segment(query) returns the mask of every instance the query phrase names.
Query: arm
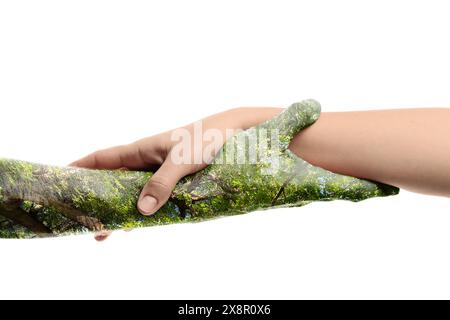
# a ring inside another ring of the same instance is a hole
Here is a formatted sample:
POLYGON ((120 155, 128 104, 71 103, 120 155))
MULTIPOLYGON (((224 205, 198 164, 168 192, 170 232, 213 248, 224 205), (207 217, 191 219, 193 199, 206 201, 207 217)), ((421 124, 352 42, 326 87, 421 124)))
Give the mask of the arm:
MULTIPOLYGON (((450 109, 429 108, 431 109, 408 109, 350 112, 339 112, 323 113, 317 122, 297 135, 291 143, 290 149, 299 156, 312 164, 337 173, 381 182, 416 192, 450 197, 450 109)), ((256 109, 244 108, 240 111, 247 116, 243 116, 244 126, 251 126, 257 122, 261 122, 272 117, 282 110, 277 108, 258 108, 258 116, 252 120, 251 114, 255 114, 256 109)))

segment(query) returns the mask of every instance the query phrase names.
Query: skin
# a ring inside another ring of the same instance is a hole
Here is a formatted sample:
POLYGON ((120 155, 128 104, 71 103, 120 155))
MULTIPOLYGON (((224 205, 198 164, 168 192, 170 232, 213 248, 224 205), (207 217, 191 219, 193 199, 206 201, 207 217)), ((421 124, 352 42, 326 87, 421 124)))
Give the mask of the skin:
MULTIPOLYGON (((415 192, 450 197, 450 138, 450 109, 432 109, 410 109, 323 113, 317 122, 297 135, 291 143, 290 150, 313 165, 341 174, 382 182, 415 192)), ((158 166, 158 170, 148 182, 142 191, 138 204, 139 211, 145 215, 152 215, 167 201, 177 182, 183 177, 201 170, 208 165, 208 161, 190 165, 186 164, 180 165, 172 162, 171 155, 177 142, 171 139, 173 130, 137 141, 133 143, 95 152, 73 163, 72 166, 100 169, 115 169, 124 168, 132 170, 143 169, 158 166)), ((228 130, 244 130, 272 118, 281 112, 281 108, 260 107, 258 108, 236 108, 202 119, 203 131, 217 128, 225 137, 228 130)), ((195 129, 193 123, 182 128, 193 134, 195 129)), ((103 241, 108 234, 99 234, 96 238, 103 241)), ((208 141, 202 141, 203 148, 212 143, 208 141)))

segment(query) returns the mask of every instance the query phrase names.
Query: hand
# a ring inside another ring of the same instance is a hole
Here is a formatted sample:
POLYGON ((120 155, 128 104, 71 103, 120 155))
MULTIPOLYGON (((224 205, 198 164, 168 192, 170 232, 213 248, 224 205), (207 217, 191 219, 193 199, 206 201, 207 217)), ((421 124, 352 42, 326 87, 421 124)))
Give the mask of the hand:
MULTIPOLYGON (((280 113, 283 109, 262 107, 263 108, 236 108, 209 117, 193 124, 140 140, 130 144, 115 147, 95 152, 70 164, 74 166, 95 169, 121 169, 140 170, 152 168, 159 168, 142 190, 138 203, 138 210, 144 215, 151 215, 158 211, 169 198, 177 182, 185 176, 196 172, 207 166, 214 158, 228 138, 229 138, 240 130, 244 130, 267 120, 280 113), (174 157, 179 141, 179 136, 187 136, 191 138, 191 148, 190 157, 184 156, 184 164, 174 163, 174 157), (198 146, 193 145, 195 140, 199 141, 198 146), (212 139, 215 135, 216 139, 212 139)), ((101 241, 107 239, 111 232, 105 230, 94 235, 96 240, 101 241)))
MULTIPOLYGON (((95 152, 71 164, 73 166, 95 169, 118 169, 141 170, 152 168, 159 168, 143 189, 138 202, 138 210, 145 215, 151 215, 158 211, 169 198, 177 182, 185 176, 196 172, 204 168, 213 159, 227 139, 238 131, 245 129, 271 118, 282 110, 278 108, 236 108, 212 116, 189 125, 137 141, 133 143, 95 152), (180 137, 187 137, 191 139, 190 149, 183 153, 181 159, 183 163, 179 164, 180 156, 180 137)), ((98 238, 106 238, 100 234, 98 238)))
MULTIPOLYGON (((160 207, 165 204, 178 181, 185 176, 196 172, 204 168, 214 157, 228 138, 238 130, 245 129, 272 117, 282 110, 277 108, 235 108, 209 117, 193 124, 143 139, 127 145, 123 145, 95 152, 72 163, 71 166, 81 167, 93 169, 114 169, 143 170, 151 168, 159 168, 142 190, 138 203, 138 210, 144 215, 151 215, 158 211, 160 207), (192 150, 190 159, 184 158, 184 164, 174 163, 174 150, 180 142, 175 138, 186 135, 191 137, 193 142, 200 134, 200 145, 192 150), (212 137, 204 133, 213 131, 226 139, 217 139, 213 142, 209 141, 212 137), (210 154, 204 154, 206 150, 210 154)), ((112 233, 106 230, 95 234, 96 241, 104 241, 112 233)))

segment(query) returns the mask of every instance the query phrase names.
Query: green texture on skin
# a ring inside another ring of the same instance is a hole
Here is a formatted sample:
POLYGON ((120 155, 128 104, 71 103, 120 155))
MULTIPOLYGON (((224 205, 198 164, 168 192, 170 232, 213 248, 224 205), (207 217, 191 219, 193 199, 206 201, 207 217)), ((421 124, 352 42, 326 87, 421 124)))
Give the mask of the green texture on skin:
POLYGON ((127 229, 184 222, 192 222, 276 207, 293 207, 302 206, 313 201, 344 200, 359 201, 373 197, 396 195, 400 189, 388 185, 337 174, 312 165, 301 159, 288 150, 289 143, 297 133, 315 122, 320 114, 320 104, 313 100, 306 100, 293 105, 271 120, 242 132, 229 139, 212 163, 202 171, 182 179, 177 185, 168 202, 155 215, 148 217, 141 215, 136 208, 140 192, 152 174, 148 172, 114 171, 54 167, 13 160, 0 159, 0 238, 22 238, 54 236, 104 230, 127 229), (257 142, 257 162, 238 164, 226 160, 235 160, 240 151, 247 155, 250 141, 257 142), (263 134, 278 129, 279 148, 274 148, 270 136, 263 134))

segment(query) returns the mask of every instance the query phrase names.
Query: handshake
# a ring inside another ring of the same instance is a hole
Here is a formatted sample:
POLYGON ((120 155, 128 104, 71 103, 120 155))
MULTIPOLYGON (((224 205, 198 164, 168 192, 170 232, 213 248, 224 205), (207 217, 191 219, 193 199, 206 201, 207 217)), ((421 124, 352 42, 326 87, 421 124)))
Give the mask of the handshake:
MULTIPOLYGON (((320 117, 320 104, 312 99, 294 104, 273 118, 232 136, 201 170, 181 178, 170 193, 166 202, 161 203, 156 213, 149 215, 141 215, 138 209, 138 202, 146 185, 154 173, 143 171, 103 170, 68 167, 54 167, 0 158, 0 238, 25 238, 55 236, 105 230, 127 229, 183 222, 201 221, 224 216, 241 214, 256 210, 280 207, 299 207, 314 201, 344 200, 359 201, 373 197, 394 195, 400 192, 398 188, 384 184, 334 173, 312 165, 297 156, 288 148, 291 140, 303 129, 313 124, 320 117)), ((175 166, 186 166, 184 162, 177 163, 174 159, 175 166)))

